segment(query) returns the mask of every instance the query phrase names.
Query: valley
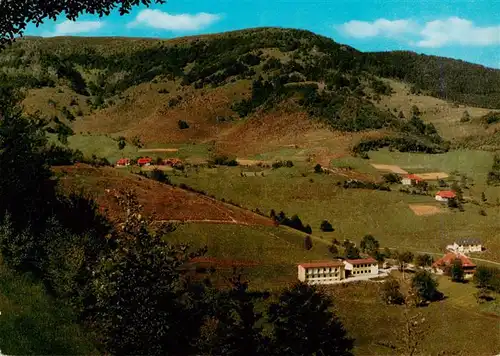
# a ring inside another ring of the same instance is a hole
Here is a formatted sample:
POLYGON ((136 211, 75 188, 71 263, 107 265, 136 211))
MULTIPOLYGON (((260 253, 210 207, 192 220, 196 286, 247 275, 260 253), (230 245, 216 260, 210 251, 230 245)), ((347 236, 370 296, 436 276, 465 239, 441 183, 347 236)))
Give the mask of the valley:
MULTIPOLYGON (((495 163, 500 153, 500 119, 497 120, 500 72, 463 62, 402 52, 364 53, 308 31, 272 28, 259 28, 220 34, 165 40, 113 38, 25 38, 0 54, 0 82, 23 91, 23 112, 46 124, 48 143, 61 154, 51 168, 61 192, 82 192, 95 200, 101 214, 118 227, 127 217, 116 198, 125 191, 134 192, 144 213, 156 223, 169 223, 176 227, 163 238, 174 244, 187 244, 194 250, 207 246, 206 255, 192 259, 196 270, 224 289, 235 268, 248 280, 250 290, 276 293, 296 281, 298 263, 347 258, 346 239, 359 247, 367 234, 377 238, 383 258, 396 266, 399 258, 383 254, 393 251, 430 255, 437 261, 454 241, 467 238, 480 239, 485 251, 470 253, 470 259, 479 266, 499 267, 500 259, 500 169, 495 163), (437 89, 438 62, 446 68, 447 93, 437 89), (455 191, 456 198, 438 202, 440 191, 455 191), (301 221, 300 228, 276 219, 280 212, 291 221, 301 221), (403 184, 408 174, 417 175, 417 183, 403 184), (332 225, 332 231, 322 228, 325 220, 332 225), (145 165, 137 163, 139 158, 151 158, 145 165), (483 92, 476 80, 488 86, 483 92)), ((436 277, 446 298, 423 309, 432 332, 424 354, 475 355, 493 354, 500 346, 496 338, 484 343, 481 332, 500 320, 499 295, 485 304, 476 303, 474 282, 458 285, 445 276, 436 277), (464 319, 470 326, 462 329, 464 319)), ((390 354, 395 351, 382 344, 394 340, 390 326, 403 322, 401 306, 386 305, 379 300, 380 284, 370 280, 326 287, 345 326, 356 338, 355 355, 390 354)), ((406 281, 397 270, 392 276, 406 281)))

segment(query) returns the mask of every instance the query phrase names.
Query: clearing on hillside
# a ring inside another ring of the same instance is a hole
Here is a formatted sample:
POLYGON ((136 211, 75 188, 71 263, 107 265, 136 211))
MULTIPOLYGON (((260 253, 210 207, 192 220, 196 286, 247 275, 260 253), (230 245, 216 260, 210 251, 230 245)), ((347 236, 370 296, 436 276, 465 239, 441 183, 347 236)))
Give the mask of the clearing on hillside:
POLYGON ((177 152, 180 150, 176 148, 157 148, 155 149, 140 149, 137 151, 143 153, 148 152, 177 152))
POLYGON ((417 176, 424 180, 436 180, 448 178, 449 176, 447 173, 443 172, 433 172, 429 173, 418 173, 417 176))
POLYGON ((86 165, 64 166, 54 168, 60 177, 60 182, 63 189, 74 190, 82 189, 93 196, 101 207, 107 210, 107 214, 112 221, 118 222, 123 220, 124 215, 115 198, 119 190, 128 189, 135 191, 138 201, 144 208, 144 214, 153 215, 154 219, 160 221, 179 221, 183 222, 192 221, 207 222, 216 221, 220 223, 251 225, 261 225, 274 226, 273 221, 250 211, 226 204, 209 197, 138 176, 123 170, 116 170, 110 167, 96 168, 86 165))
POLYGON ((389 171, 399 174, 407 174, 409 173, 396 165, 375 164, 374 164, 371 164, 372 166, 378 170, 389 171))
POLYGON ((415 215, 420 216, 424 216, 433 215, 446 212, 443 209, 437 206, 429 205, 413 204, 409 204, 409 208, 413 211, 415 215))
POLYGON ((256 165, 260 164, 265 165, 270 165, 271 163, 271 162, 260 160, 242 159, 237 159, 237 161, 239 165, 248 166, 256 165))

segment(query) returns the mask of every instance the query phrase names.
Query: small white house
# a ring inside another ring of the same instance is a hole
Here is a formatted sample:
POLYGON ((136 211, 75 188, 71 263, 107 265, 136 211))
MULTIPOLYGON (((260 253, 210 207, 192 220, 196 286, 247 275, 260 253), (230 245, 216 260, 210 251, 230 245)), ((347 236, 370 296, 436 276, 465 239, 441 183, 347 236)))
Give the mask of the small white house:
POLYGON ((310 284, 333 284, 342 280, 345 278, 345 267, 343 263, 339 261, 324 261, 320 262, 304 263, 298 265, 298 279, 303 282, 310 284))
POLYGON ((435 200, 442 202, 448 202, 449 198, 450 199, 456 198, 456 193, 453 191, 438 191, 435 196, 435 200))
POLYGON ((482 243, 479 239, 467 238, 465 239, 461 239, 456 241, 451 245, 447 245, 447 249, 458 253, 462 253, 464 254, 474 252, 481 252, 482 250, 482 243))
POLYGON ((419 176, 412 174, 407 175, 403 176, 402 180, 402 184, 404 185, 411 186, 423 181, 419 176))
POLYGON ((379 271, 378 261, 372 258, 368 258, 364 259, 348 259, 343 261, 344 265, 345 265, 346 275, 354 277, 359 276, 377 276, 379 271))

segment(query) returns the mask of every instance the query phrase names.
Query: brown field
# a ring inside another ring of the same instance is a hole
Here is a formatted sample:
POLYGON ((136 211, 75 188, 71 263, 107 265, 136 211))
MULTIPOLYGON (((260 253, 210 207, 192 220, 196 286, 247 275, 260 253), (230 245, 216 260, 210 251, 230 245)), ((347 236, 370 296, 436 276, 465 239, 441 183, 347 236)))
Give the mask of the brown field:
POLYGON ((443 172, 433 172, 431 173, 418 173, 417 175, 424 180, 436 180, 448 178, 449 176, 447 173, 443 172))
POLYGON ((414 204, 410 204, 409 207, 414 213, 415 215, 419 216, 436 215, 434 214, 444 213, 443 209, 437 206, 429 205, 414 204))
POLYGON ((83 191, 93 196, 100 207, 105 210, 107 215, 112 221, 119 222, 123 220, 124 214, 116 201, 116 194, 123 189, 130 189, 136 192, 138 201, 142 205, 146 214, 152 215, 155 220, 168 221, 188 221, 215 220, 221 223, 252 225, 261 225, 274 226, 273 221, 250 211, 226 204, 206 196, 137 176, 122 170, 116 170, 110 167, 96 168, 86 165, 66 166, 53 168, 60 177, 60 183, 63 189, 76 190, 83 189, 83 191))
POLYGON ((174 148, 157 148, 155 149, 140 149, 137 151, 142 152, 178 152, 178 149, 174 148))
POLYGON ((372 166, 378 170, 389 171, 399 174, 408 174, 408 172, 402 169, 398 166, 394 165, 376 164, 371 164, 372 166))

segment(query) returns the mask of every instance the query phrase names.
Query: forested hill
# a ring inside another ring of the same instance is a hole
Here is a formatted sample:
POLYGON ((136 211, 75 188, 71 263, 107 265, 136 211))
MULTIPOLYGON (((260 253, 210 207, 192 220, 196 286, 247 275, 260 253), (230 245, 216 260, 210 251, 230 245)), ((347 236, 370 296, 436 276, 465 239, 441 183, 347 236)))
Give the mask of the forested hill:
POLYGON ((459 103, 489 108, 500 108, 500 70, 489 68, 479 65, 453 59, 419 54, 407 51, 366 53, 363 58, 368 59, 364 68, 379 76, 393 78, 413 84, 413 89, 416 93, 423 89, 430 95, 459 103))
MULTIPOLYGON (((329 85, 339 81, 339 74, 359 75, 363 72, 383 77, 395 78, 413 84, 416 92, 422 90, 431 95, 465 104, 500 109, 500 71, 456 60, 407 52, 364 53, 308 31, 276 28, 257 28, 212 35, 166 40, 116 38, 56 38, 46 39, 31 37, 19 41, 11 48, 0 55, 0 66, 8 75, 8 79, 24 87, 35 87, 54 86, 61 78, 69 79, 75 92, 83 94, 109 96, 114 95, 133 85, 152 80, 160 74, 182 79, 183 83, 199 86, 208 84, 219 85, 235 75, 237 80, 251 76, 253 67, 260 63, 263 57, 255 51, 272 52, 279 59, 293 59, 285 69, 289 73, 302 73, 306 80, 323 81, 329 85)), ((277 61, 268 61, 266 71, 277 69, 277 61)))

